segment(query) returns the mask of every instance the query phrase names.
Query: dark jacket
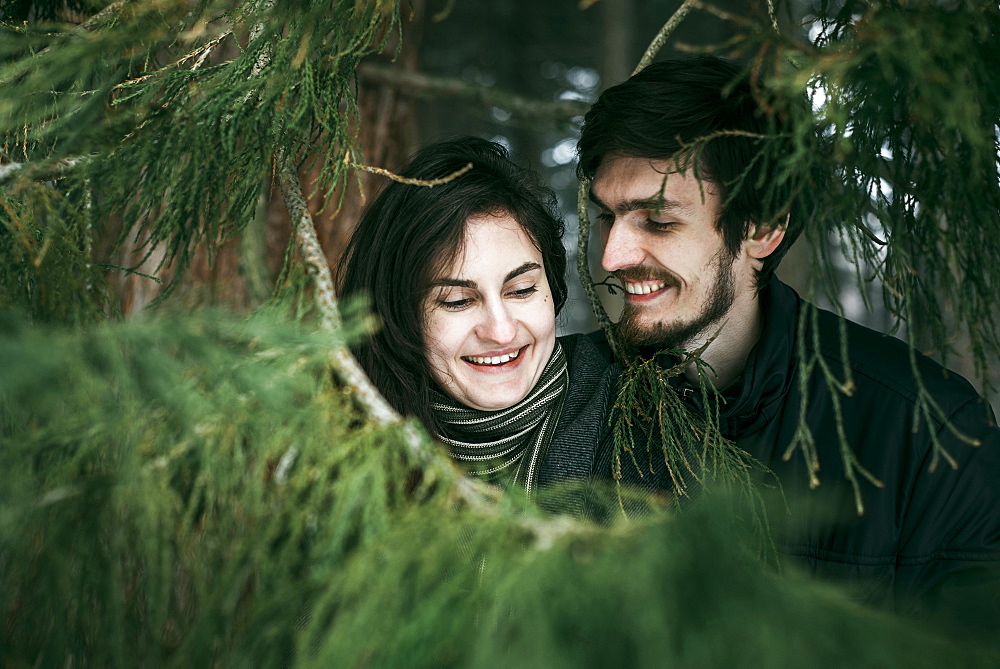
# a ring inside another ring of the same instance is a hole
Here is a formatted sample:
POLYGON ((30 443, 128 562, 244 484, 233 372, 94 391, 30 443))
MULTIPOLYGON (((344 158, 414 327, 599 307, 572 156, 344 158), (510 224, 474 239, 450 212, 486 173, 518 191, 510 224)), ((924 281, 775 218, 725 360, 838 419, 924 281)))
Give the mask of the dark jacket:
POLYGON ((539 471, 539 485, 543 486, 570 480, 584 480, 589 478, 594 468, 594 457, 599 437, 602 433, 607 420, 610 397, 606 390, 605 374, 609 366, 609 360, 586 335, 574 334, 558 338, 567 358, 569 377, 569 386, 557 427, 539 471))
MULTIPOLYGON (((839 395, 846 439, 861 464, 885 486, 880 488, 861 479, 864 514, 858 515, 851 486, 845 477, 832 391, 818 367, 808 380, 806 414, 818 450, 821 486, 810 491, 806 462, 798 451, 786 461, 783 457, 796 432, 801 405, 796 344, 800 298, 789 288, 775 279, 761 295, 764 318, 763 332, 736 387, 729 391, 720 421, 723 432, 777 474, 788 502, 788 514, 779 506, 771 512, 778 550, 792 562, 821 578, 848 584, 858 598, 904 612, 931 609, 983 625, 986 619, 1000 624, 1000 436, 991 410, 965 379, 917 353, 917 363, 923 382, 940 409, 927 420, 916 419, 918 387, 911 370, 908 345, 820 310, 818 315, 819 349, 834 378, 844 379, 844 364, 838 328, 845 322, 849 345, 849 364, 855 386, 852 396, 839 395), (932 472, 931 430, 957 462, 957 470, 941 460, 932 472), (974 448, 956 438, 942 417, 958 430, 982 443, 974 448)), ((631 467, 622 468, 627 482, 667 490, 671 487, 665 472, 656 477, 639 478, 631 467)), ((596 477, 610 476, 612 442, 606 432, 595 463, 596 477)), ((698 405, 699 393, 688 393, 687 402, 698 405)))

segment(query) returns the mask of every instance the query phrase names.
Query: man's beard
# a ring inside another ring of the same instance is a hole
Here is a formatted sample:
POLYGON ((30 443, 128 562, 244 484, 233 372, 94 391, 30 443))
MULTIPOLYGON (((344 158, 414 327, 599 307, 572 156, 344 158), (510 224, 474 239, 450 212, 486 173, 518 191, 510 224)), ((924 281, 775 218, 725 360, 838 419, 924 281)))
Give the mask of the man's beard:
MULTIPOLYGON (((648 325, 639 325, 639 318, 647 308, 635 306, 626 302, 621 318, 616 327, 618 338, 623 344, 644 348, 669 349, 684 349, 709 328, 723 319, 729 312, 735 300, 735 285, 732 268, 736 256, 723 247, 714 258, 714 283, 703 309, 692 321, 661 321, 648 325)), ((634 280, 658 280, 666 283, 666 287, 680 289, 681 283, 676 276, 668 272, 656 272, 640 268, 630 268, 615 274, 620 278, 628 278, 634 280)))

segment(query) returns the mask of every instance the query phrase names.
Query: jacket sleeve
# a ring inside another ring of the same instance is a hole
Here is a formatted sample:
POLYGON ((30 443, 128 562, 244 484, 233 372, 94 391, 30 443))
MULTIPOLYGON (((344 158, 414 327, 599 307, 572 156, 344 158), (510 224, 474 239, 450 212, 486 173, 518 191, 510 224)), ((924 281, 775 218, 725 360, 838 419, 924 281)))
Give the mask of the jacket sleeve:
POLYGON ((1000 625, 1000 432, 992 413, 981 399, 964 403, 951 417, 951 426, 961 433, 979 441, 979 446, 971 446, 958 438, 946 424, 938 431, 938 438, 958 465, 953 469, 945 460, 939 460, 935 471, 930 471, 931 449, 914 483, 902 521, 894 597, 901 611, 947 623, 976 636, 987 632, 992 639, 1000 625))

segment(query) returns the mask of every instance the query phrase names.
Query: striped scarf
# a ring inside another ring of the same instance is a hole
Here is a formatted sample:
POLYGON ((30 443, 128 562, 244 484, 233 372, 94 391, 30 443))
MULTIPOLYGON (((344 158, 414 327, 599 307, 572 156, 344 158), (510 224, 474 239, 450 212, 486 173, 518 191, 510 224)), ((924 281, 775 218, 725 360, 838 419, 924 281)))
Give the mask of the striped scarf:
POLYGON ((537 483, 538 467, 545 455, 559 419, 569 381, 567 361, 561 346, 557 340, 552 354, 535 386, 524 399, 511 407, 495 411, 483 411, 467 407, 439 393, 432 391, 431 408, 441 428, 440 438, 449 448, 453 458, 460 462, 471 474, 491 480, 512 480, 531 492, 537 483))

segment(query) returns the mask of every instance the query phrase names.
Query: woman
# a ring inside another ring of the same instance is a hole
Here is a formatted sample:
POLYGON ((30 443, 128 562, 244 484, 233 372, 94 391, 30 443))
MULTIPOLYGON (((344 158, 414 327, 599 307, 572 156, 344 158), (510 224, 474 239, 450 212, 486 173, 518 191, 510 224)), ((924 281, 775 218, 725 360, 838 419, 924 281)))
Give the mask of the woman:
POLYGON ((382 394, 400 413, 417 416, 470 472, 504 484, 513 481, 532 492, 538 485, 590 475, 596 443, 606 415, 603 394, 598 392, 600 376, 607 364, 587 338, 577 335, 555 339, 555 316, 566 300, 565 253, 562 244, 563 226, 556 213, 554 194, 539 183, 538 176, 513 164, 502 145, 469 137, 441 142, 419 151, 400 175, 411 179, 440 180, 472 164, 467 172, 434 187, 391 182, 366 209, 348 245, 339 273, 341 295, 365 295, 382 325, 374 335, 354 349, 358 359, 382 394))

